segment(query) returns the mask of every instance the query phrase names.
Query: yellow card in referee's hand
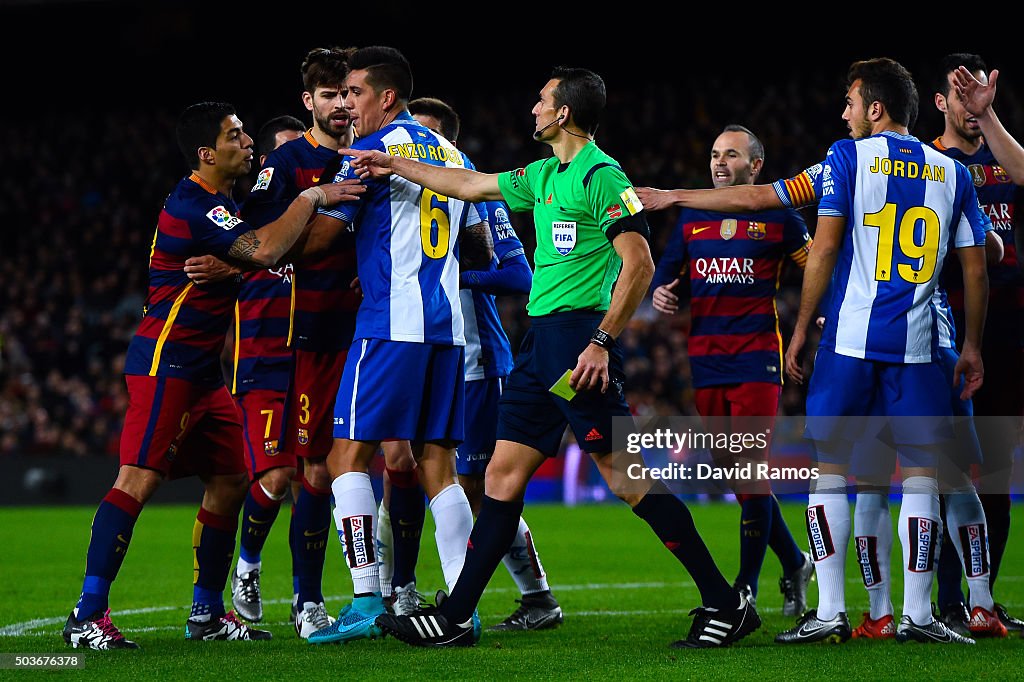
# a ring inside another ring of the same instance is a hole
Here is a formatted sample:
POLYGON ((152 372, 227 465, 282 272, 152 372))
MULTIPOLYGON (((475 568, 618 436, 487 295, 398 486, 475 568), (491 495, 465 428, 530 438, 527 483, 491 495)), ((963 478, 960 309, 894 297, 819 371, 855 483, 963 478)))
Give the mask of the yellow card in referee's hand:
POLYGON ((571 401, 576 395, 576 391, 570 387, 570 378, 573 370, 569 369, 550 387, 549 391, 567 401, 571 401))

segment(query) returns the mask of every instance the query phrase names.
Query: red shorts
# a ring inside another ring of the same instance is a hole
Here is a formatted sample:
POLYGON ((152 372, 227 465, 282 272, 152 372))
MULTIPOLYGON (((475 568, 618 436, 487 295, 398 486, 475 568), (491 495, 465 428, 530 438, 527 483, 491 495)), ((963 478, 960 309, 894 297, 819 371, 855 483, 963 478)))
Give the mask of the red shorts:
POLYGON ((333 444, 333 428, 334 406, 348 351, 325 353, 296 350, 294 355, 292 374, 285 411, 284 451, 297 457, 306 458, 321 458, 328 456, 333 444))
POLYGON ((237 474, 245 471, 242 443, 242 432, 237 408, 225 386, 212 389, 175 377, 126 375, 129 401, 120 442, 120 464, 138 466, 160 471, 168 480, 195 475, 199 476, 237 474))
POLYGON ((286 397, 284 392, 261 389, 254 389, 235 397, 242 419, 245 464, 251 479, 255 479, 270 469, 296 465, 295 455, 281 450, 280 446, 286 397))
POLYGON ((762 382, 751 382, 700 388, 695 388, 695 403, 697 410, 708 429, 715 432, 734 432, 755 434, 760 432, 769 431, 769 448, 762 451, 760 455, 766 462, 770 445, 770 432, 774 427, 782 386, 777 384, 762 382))

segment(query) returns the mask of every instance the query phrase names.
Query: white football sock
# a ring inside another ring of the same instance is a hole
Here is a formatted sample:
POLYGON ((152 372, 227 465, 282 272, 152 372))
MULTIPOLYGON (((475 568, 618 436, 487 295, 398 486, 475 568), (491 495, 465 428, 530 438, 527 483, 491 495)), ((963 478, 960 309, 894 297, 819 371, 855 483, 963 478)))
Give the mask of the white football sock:
POLYGON ((236 575, 240 578, 252 570, 261 569, 261 561, 259 561, 252 563, 245 560, 239 557, 236 567, 236 575))
POLYGON ((380 593, 381 589, 375 547, 376 504, 369 475, 361 472, 348 472, 335 479, 331 486, 335 501, 334 519, 352 577, 354 594, 380 593))
POLYGON ((904 592, 903 615, 909 616, 916 625, 928 625, 933 619, 930 607, 930 601, 935 572, 937 540, 941 535, 937 482, 934 478, 915 476, 904 480, 899 522, 899 535, 903 551, 904 592))
POLYGON ((393 538, 389 510, 382 500, 378 508, 376 531, 376 542, 379 576, 382 596, 386 598, 392 596, 392 579, 394 571, 393 556, 393 538))
POLYGON ((989 570, 990 564, 987 525, 983 507, 976 491, 972 485, 949 492, 944 495, 948 532, 963 567, 970 591, 970 603, 972 608, 979 606, 990 612, 994 610, 994 603, 989 584, 989 570))
POLYGON ((884 492, 866 492, 857 494, 854 516, 855 549, 861 569, 861 577, 869 596, 870 618, 874 620, 893 614, 891 599, 891 554, 893 537, 891 520, 888 503, 888 494, 884 492))
POLYGON ((473 525, 473 514, 468 500, 462 487, 456 483, 445 488, 428 503, 435 522, 435 539, 445 582, 450 593, 456 582, 464 564, 467 545, 473 525))
POLYGON ((845 565, 851 526, 850 510, 846 493, 846 480, 844 476, 832 474, 823 474, 815 482, 815 491, 808 496, 807 523, 810 553, 815 562, 819 595, 817 615, 820 620, 830 620, 846 610, 845 601, 845 565))
POLYGON ((535 548, 530 530, 524 519, 520 518, 519 525, 516 536, 508 552, 503 558, 503 563, 518 587, 523 596, 549 590, 546 575, 535 548))

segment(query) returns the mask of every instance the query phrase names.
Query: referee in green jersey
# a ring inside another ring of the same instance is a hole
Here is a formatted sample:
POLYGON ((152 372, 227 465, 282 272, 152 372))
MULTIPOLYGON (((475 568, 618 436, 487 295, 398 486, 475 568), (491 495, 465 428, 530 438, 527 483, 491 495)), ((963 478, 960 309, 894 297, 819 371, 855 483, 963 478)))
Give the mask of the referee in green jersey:
POLYGON ((498 441, 485 477, 485 496, 469 542, 464 568, 451 595, 434 609, 411 616, 380 616, 378 622, 382 629, 411 644, 426 646, 473 645, 479 637, 479 621, 474 612, 481 594, 516 534, 528 480, 547 457, 555 456, 566 426, 570 425, 581 448, 590 454, 613 491, 650 525, 661 542, 682 562, 698 586, 702 601, 687 637, 674 643, 681 648, 726 646, 755 630, 761 623, 755 611, 730 585, 718 569, 694 525, 687 507, 660 482, 645 478, 622 489, 623 471, 643 469, 642 455, 612 451, 612 418, 630 416, 624 393, 623 356, 615 341, 645 295, 654 271, 644 210, 621 166, 593 142, 605 106, 606 92, 602 77, 586 69, 558 67, 545 84, 532 111, 536 121, 533 138, 552 147, 553 156, 512 171, 490 174, 418 163, 408 145, 395 145, 396 157, 373 151, 341 150, 365 179, 397 174, 440 194, 476 202, 503 199, 514 212, 532 211, 537 235, 534 278, 528 305, 531 322, 499 404, 498 441), (569 369, 571 393, 555 394, 551 389, 569 369))

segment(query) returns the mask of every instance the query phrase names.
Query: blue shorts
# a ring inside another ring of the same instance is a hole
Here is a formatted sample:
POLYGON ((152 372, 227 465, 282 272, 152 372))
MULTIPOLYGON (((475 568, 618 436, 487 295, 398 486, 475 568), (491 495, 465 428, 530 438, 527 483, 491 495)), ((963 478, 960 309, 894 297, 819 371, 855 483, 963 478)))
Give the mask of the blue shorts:
POLYGON ((464 347, 426 344, 378 339, 362 339, 354 343, 348 354, 334 407, 334 437, 371 442, 389 439, 417 442, 461 442, 464 430, 464 347))
POLYGON ((468 476, 483 476, 488 463, 494 451, 496 440, 498 406, 506 378, 493 378, 467 381, 465 385, 465 440, 457 447, 456 470, 459 475, 468 476))
POLYGON ((623 352, 617 345, 609 351, 609 386, 604 394, 597 388, 579 392, 570 402, 548 391, 566 371, 576 368, 579 354, 589 345, 589 340, 603 318, 603 313, 591 311, 570 311, 531 318, 531 326, 524 338, 499 403, 497 438, 527 445, 550 457, 556 456, 567 425, 571 426, 579 446, 588 453, 611 453, 613 417, 631 416, 624 392, 623 352))
POLYGON ((879 362, 840 355, 824 348, 818 348, 806 402, 807 418, 805 436, 816 441, 819 462, 849 463, 855 443, 873 453, 886 444, 896 445, 902 459, 908 466, 934 466, 937 446, 952 440, 951 378, 939 362, 908 364, 879 362))
MULTIPOLYGON (((962 385, 952 386, 952 378, 959 355, 954 348, 939 348, 938 361, 950 382, 951 389, 950 404, 953 416, 954 439, 949 449, 944 448, 941 455, 950 464, 960 471, 969 472, 972 464, 981 462, 983 458, 973 419, 973 405, 971 400, 960 400, 962 385)), ((859 441, 853 445, 851 471, 857 478, 875 481, 887 481, 895 471, 892 440, 887 434, 881 443, 876 442, 869 446, 866 441, 859 441)), ((901 456, 901 465, 906 466, 916 465, 901 456)))

